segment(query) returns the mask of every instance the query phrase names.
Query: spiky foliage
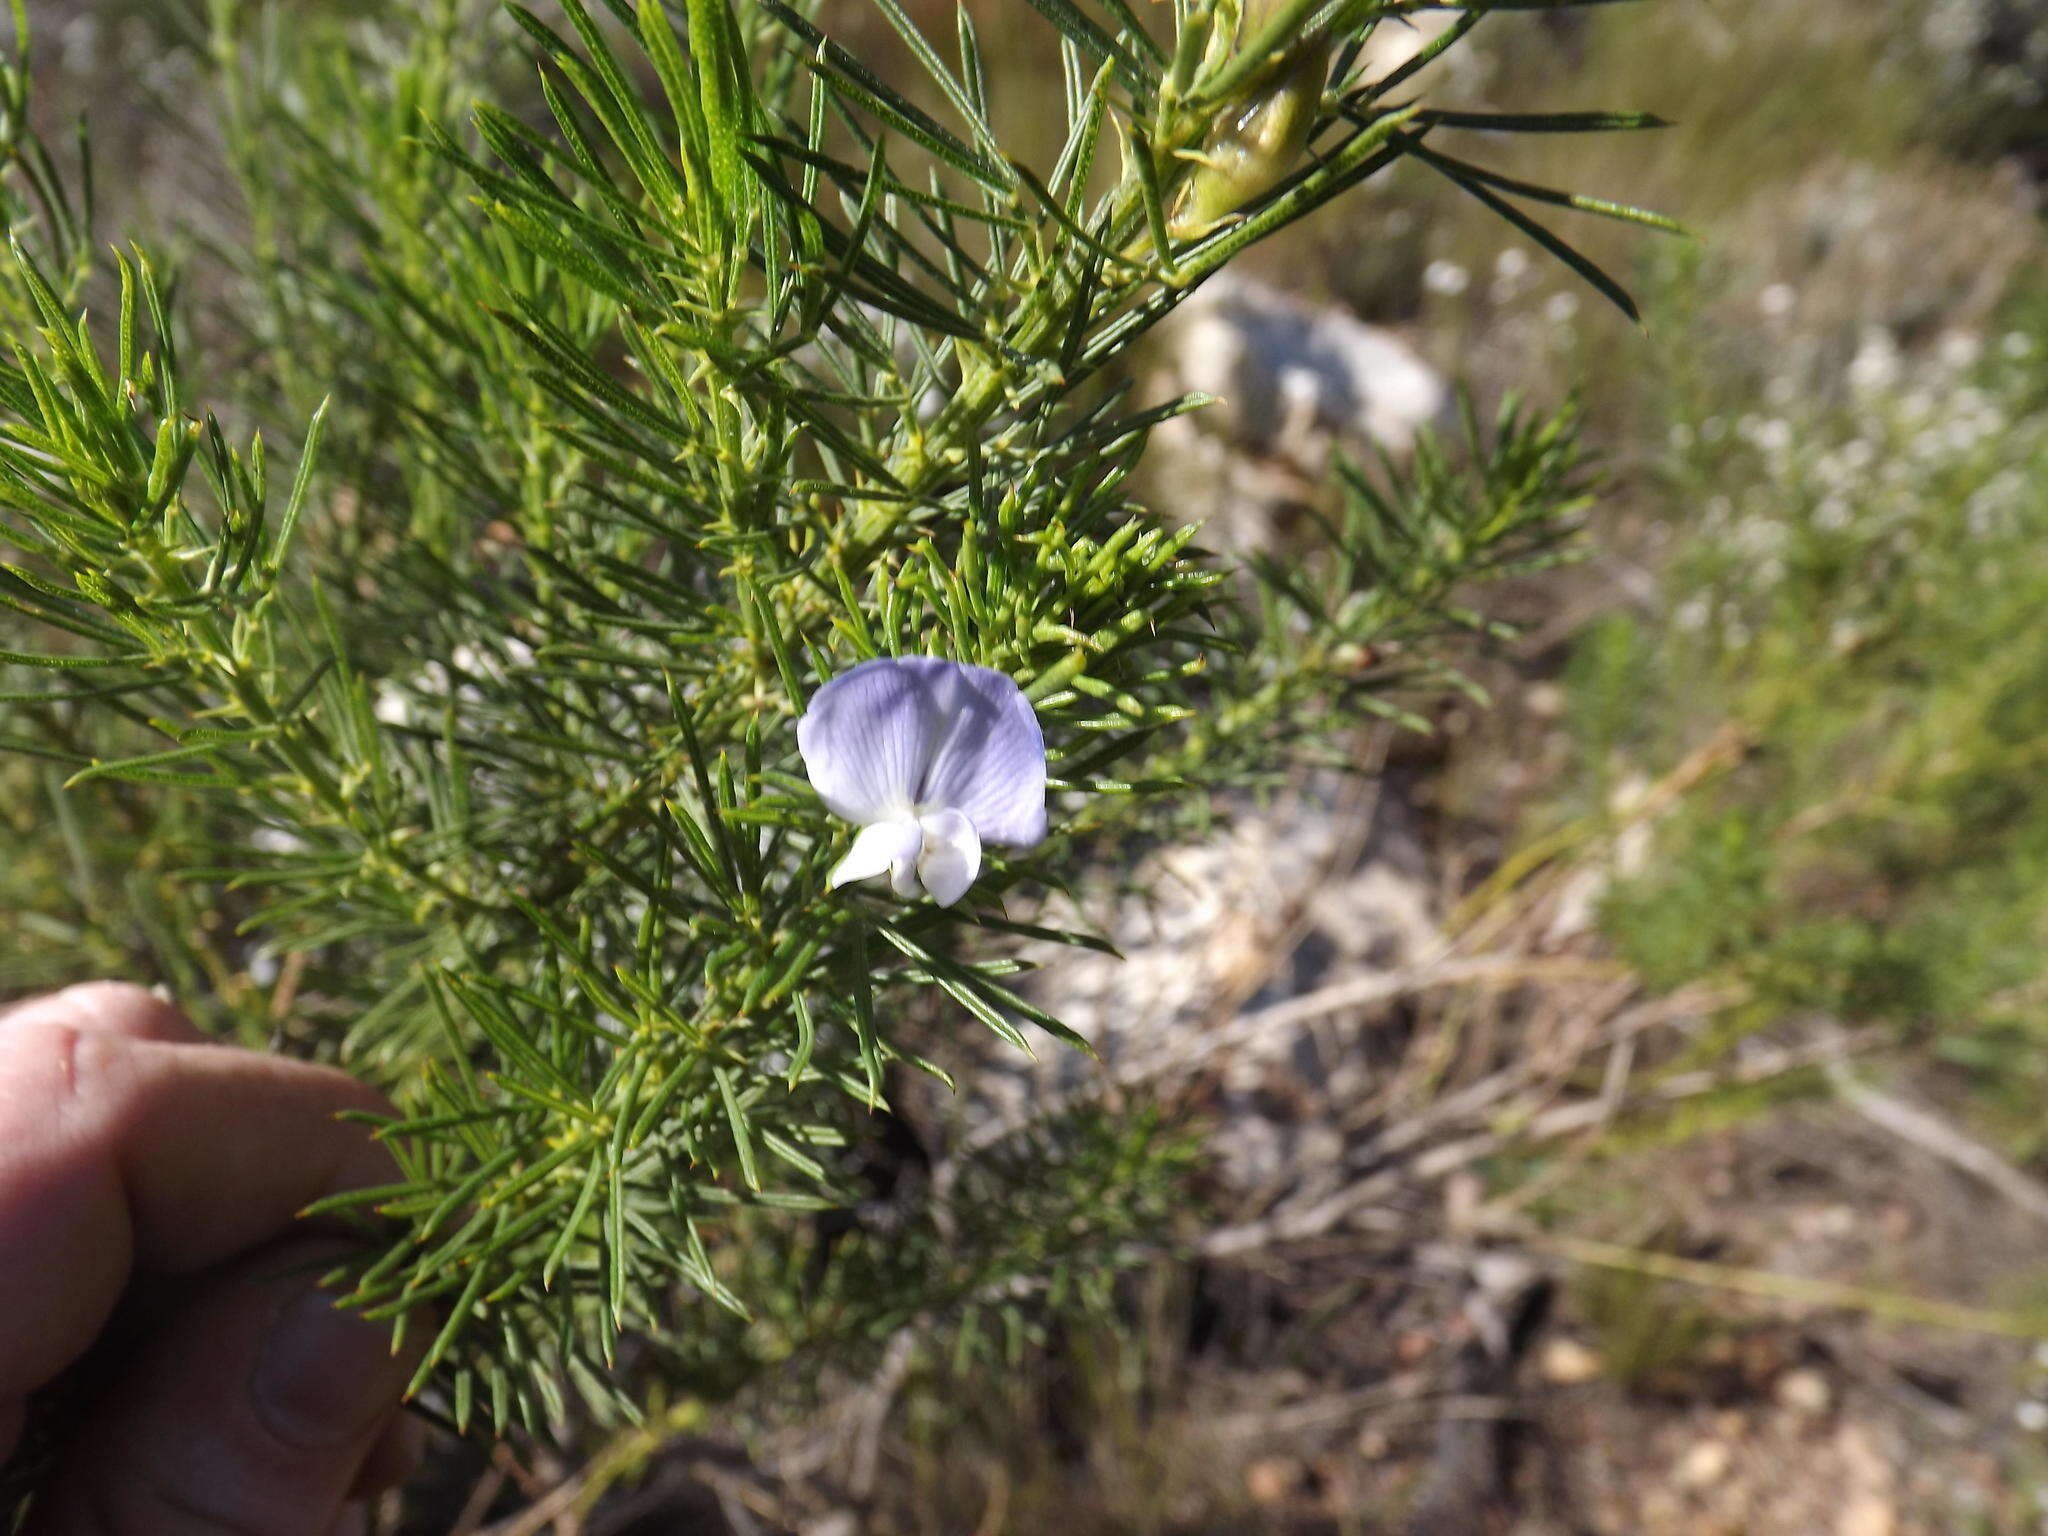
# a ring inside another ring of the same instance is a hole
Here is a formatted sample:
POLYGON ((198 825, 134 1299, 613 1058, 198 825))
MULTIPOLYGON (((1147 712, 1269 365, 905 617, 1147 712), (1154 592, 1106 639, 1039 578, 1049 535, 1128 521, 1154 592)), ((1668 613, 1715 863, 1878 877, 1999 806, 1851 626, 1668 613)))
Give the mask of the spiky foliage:
POLYGON ((814 1213, 843 1209, 896 1062, 918 1067, 919 1020, 956 1016, 1024 1049, 1029 1031, 1081 1043, 1009 985, 1011 937, 1096 941, 1031 925, 1031 898, 1109 829, 1147 826, 1279 762, 1283 744, 1379 708, 1446 628, 1459 581, 1538 551, 1577 505, 1568 431, 1508 419, 1469 475, 1436 458, 1390 489, 1364 481, 1307 570, 1236 584, 1128 488, 1155 411, 1129 407, 1110 367, 1208 273, 1406 155, 1506 211, 1527 192, 1436 147, 1466 129, 1573 131, 1642 125, 1615 115, 1496 118, 1402 99, 1414 71, 1503 5, 1468 7, 1416 65, 1368 79, 1362 44, 1414 3, 1032 0, 1056 41, 1065 136, 1048 163, 1027 164, 988 107, 987 48, 966 8, 942 45, 893 0, 872 0, 922 79, 891 84, 799 4, 565 0, 546 16, 455 1, 379 14, 217 0, 204 46, 207 114, 242 196, 232 236, 193 226, 187 306, 139 251, 96 270, 17 106, 11 115, 18 243, 0 275, 13 358, 0 369, 0 598, 37 636, 5 652, 4 744, 57 767, 59 808, 127 794, 154 868, 177 856, 213 919, 174 939, 238 982, 221 1012, 291 1048, 333 1055, 391 1088, 393 1182, 340 1200, 376 1241, 340 1280, 365 1313, 431 1331, 417 1380, 458 1422, 560 1424, 574 1399, 631 1415, 636 1387, 609 1367, 630 1330, 662 1372, 710 1391, 816 1337, 864 1333, 1113 1254, 1164 1215, 1156 1178, 1175 1144, 1110 1128, 1052 1136, 1035 1162, 971 1169, 927 1245, 817 1244, 814 1213), (791 724, 818 683, 865 657, 915 651, 989 664, 1020 680, 1045 722, 1056 833, 1031 855, 997 863, 954 911, 824 889, 844 838, 800 776, 791 724), (116 321, 96 329, 77 308, 92 283, 115 293, 116 321), (279 477, 255 428, 294 445, 279 477))

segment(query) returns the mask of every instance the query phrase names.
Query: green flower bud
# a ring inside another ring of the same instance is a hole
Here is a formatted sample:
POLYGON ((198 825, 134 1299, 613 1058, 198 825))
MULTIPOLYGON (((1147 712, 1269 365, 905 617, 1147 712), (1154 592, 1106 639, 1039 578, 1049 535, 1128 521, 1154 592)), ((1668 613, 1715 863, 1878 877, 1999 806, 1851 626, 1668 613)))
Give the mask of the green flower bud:
MULTIPOLYGON (((1197 163, 1197 173, 1185 184, 1169 215, 1169 231, 1177 238, 1198 238, 1284 180, 1299 162, 1316 119, 1332 51, 1327 33, 1303 41, 1272 70, 1257 76, 1199 152, 1186 156, 1197 163)), ((1240 37, 1255 33, 1269 5, 1254 3, 1248 7, 1240 37)))

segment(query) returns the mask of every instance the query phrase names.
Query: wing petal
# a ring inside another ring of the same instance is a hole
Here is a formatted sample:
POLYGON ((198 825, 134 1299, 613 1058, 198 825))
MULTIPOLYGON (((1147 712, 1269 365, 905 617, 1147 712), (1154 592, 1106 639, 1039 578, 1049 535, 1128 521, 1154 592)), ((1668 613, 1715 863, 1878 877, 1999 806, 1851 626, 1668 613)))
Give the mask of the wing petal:
POLYGON ((923 834, 915 820, 893 820, 870 824, 857 835, 850 850, 828 876, 828 890, 886 873, 893 873, 899 883, 916 864, 923 847, 923 834))
POLYGON ((960 811, 948 809, 921 818, 922 846, 917 872, 925 888, 940 906, 952 906, 968 891, 981 868, 981 844, 972 821, 960 811))

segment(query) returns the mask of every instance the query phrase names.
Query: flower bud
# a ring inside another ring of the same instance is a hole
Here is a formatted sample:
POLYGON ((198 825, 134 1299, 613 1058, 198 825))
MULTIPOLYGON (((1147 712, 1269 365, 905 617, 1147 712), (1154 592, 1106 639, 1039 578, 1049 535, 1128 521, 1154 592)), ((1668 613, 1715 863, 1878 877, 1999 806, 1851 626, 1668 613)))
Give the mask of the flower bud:
MULTIPOLYGON (((1284 180, 1298 164, 1316 120, 1332 51, 1327 32, 1300 42, 1271 70, 1260 72, 1224 114, 1223 120, 1197 155, 1198 171, 1185 185, 1170 214, 1168 229, 1177 238, 1198 238, 1284 180)), ((1252 0, 1240 31, 1240 42, 1257 33, 1274 0, 1252 0)))

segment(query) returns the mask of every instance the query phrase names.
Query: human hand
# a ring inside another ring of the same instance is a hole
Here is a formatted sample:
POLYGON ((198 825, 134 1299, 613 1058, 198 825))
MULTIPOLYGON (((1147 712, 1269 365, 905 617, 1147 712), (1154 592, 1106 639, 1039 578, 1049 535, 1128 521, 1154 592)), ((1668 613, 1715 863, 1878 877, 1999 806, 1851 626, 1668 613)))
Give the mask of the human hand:
POLYGON ((350 1502, 402 1478, 411 1457, 411 1424, 396 1411, 412 1362, 391 1357, 387 1330, 333 1310, 313 1283, 340 1250, 303 1229, 295 1213, 326 1194, 391 1180, 393 1163, 361 1126, 335 1119, 340 1110, 390 1111, 381 1096, 337 1070, 212 1044, 176 1010, 139 987, 101 982, 72 988, 0 1015, 0 1461, 13 1452, 24 1425, 26 1400, 94 1345, 126 1293, 156 1307, 65 1450, 30 1527, 41 1536, 299 1536, 361 1529, 350 1502))

